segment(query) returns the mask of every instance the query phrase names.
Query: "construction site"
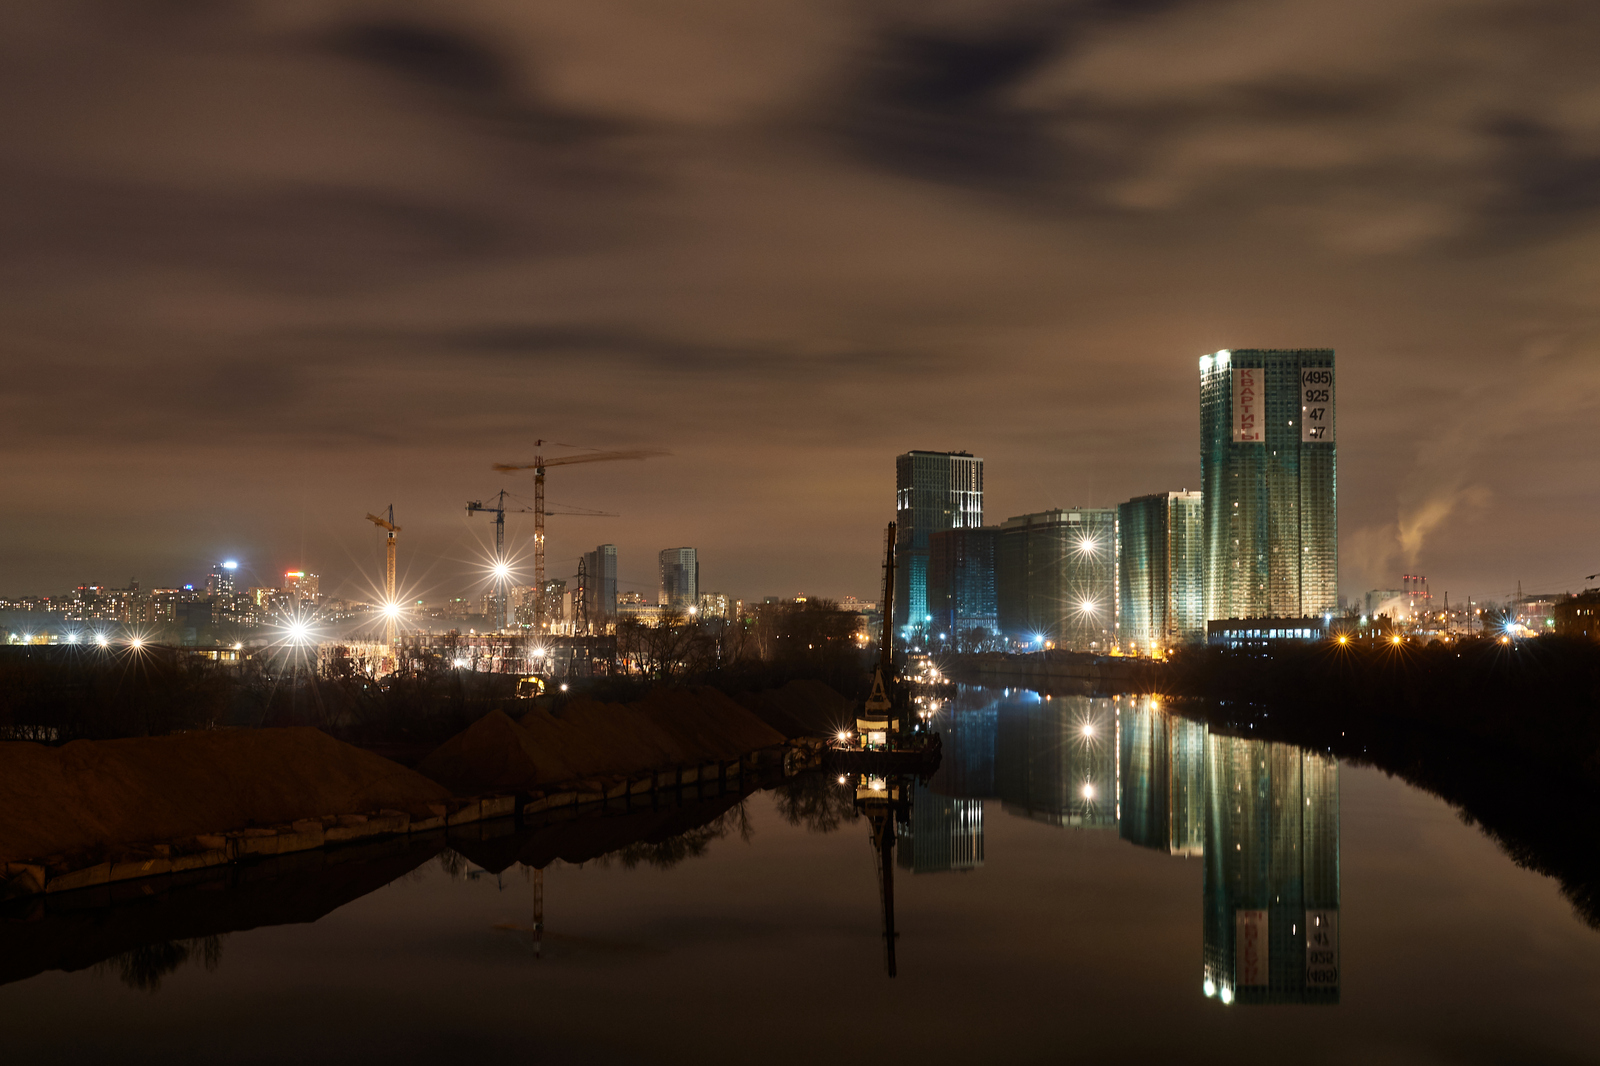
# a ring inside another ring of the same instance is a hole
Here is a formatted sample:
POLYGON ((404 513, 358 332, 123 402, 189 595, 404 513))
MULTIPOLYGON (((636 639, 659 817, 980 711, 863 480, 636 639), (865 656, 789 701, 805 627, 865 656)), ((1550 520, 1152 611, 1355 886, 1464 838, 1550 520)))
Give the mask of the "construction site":
POLYGON ((401 531, 391 504, 382 515, 367 513, 366 520, 385 533, 385 553, 381 641, 317 641, 317 665, 322 668, 336 655, 359 663, 362 670, 377 678, 441 661, 450 668, 523 676, 527 687, 542 692, 546 679, 610 676, 619 669, 615 619, 594 608, 597 600, 585 557, 578 560, 576 579, 569 590, 564 580, 551 581, 547 575, 546 529, 548 516, 568 514, 596 517, 618 517, 613 513, 587 509, 547 510, 546 481, 548 468, 601 462, 638 461, 667 454, 658 450, 591 451, 548 457, 541 453, 548 441, 539 439, 531 463, 494 463, 492 470, 505 475, 533 474, 533 495, 528 504, 505 489, 465 504, 466 515, 492 518, 493 546, 483 612, 486 624, 441 633, 408 624, 408 598, 397 587, 397 550, 401 531), (532 586, 517 586, 506 540, 507 515, 532 515, 532 586))

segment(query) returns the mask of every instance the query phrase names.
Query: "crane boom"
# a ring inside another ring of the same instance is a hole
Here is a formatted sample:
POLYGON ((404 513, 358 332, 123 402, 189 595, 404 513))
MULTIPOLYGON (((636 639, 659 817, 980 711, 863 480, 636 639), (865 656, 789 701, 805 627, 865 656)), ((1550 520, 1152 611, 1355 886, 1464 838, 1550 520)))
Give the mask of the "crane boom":
MULTIPOLYGON (((547 467, 583 463, 624 460, 639 460, 671 454, 663 450, 636 449, 606 452, 593 452, 576 455, 546 458, 536 453, 533 463, 515 464, 492 464, 495 472, 510 473, 532 469, 535 474, 534 511, 535 603, 536 607, 535 628, 541 631, 545 612, 545 472, 547 467)), ((539 438, 534 444, 539 448, 548 441, 539 438)))
POLYGON ((536 470, 552 466, 604 461, 627 460, 640 460, 672 454, 662 450, 626 450, 619 451, 587 453, 574 456, 557 457, 546 459, 536 456, 534 462, 523 464, 494 464, 493 469, 497 472, 507 473, 531 469, 536 470))

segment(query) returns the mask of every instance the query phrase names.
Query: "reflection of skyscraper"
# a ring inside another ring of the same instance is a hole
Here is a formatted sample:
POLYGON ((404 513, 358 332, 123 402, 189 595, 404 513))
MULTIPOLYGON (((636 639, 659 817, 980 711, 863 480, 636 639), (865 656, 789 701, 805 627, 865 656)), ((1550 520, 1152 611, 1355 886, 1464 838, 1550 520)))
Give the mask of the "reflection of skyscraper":
POLYGON ((1238 349, 1200 357, 1201 447, 1207 620, 1261 617, 1316 617, 1335 611, 1338 605, 1337 506, 1337 458, 1334 423, 1334 351, 1327 349, 1261 350, 1238 349))
POLYGON ((911 451, 896 458, 897 501, 896 564, 896 590, 893 625, 897 634, 904 635, 908 627, 927 626, 929 611, 927 584, 930 536, 939 530, 976 528, 983 525, 983 460, 964 452, 911 451))
POLYGON ((1168 800, 1169 822, 1168 850, 1176 855, 1197 856, 1204 854, 1205 828, 1205 765, 1207 730, 1203 723, 1169 715, 1169 796, 1168 800))
POLYGON ((1205 994, 1243 1003, 1337 1003, 1339 999, 1339 904, 1338 767, 1335 759, 1288 745, 1211 734, 1206 740, 1206 829, 1203 948, 1205 994))
POLYGON ((1042 698, 1032 693, 1020 693, 1015 700, 1002 705, 998 722, 996 781, 1005 812, 1061 826, 1107 828, 1116 824, 1116 776, 1117 770, 1116 719, 1111 700, 1082 697, 1042 698))
POLYGON ((931 787, 942 795, 967 798, 996 797, 995 764, 999 712, 997 691, 961 685, 943 712, 937 726, 942 738, 941 765, 931 781, 931 787))
POLYGON ((900 867, 918 874, 956 870, 971 870, 983 865, 983 840, 982 799, 958 799, 940 795, 918 782, 914 787, 909 818, 901 833, 897 863, 900 867))
POLYGON ((1203 854, 1204 807, 1203 801, 1205 725, 1165 713, 1150 697, 1132 697, 1119 708, 1120 805, 1118 834, 1135 845, 1187 856, 1203 854))

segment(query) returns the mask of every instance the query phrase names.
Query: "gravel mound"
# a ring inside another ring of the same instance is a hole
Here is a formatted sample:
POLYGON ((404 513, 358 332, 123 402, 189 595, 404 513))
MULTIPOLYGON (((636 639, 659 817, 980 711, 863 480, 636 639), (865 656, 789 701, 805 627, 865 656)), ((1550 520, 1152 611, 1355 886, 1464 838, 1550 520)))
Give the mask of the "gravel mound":
POLYGON ((739 700, 766 724, 787 737, 831 737, 841 730, 853 729, 858 705, 822 682, 797 679, 778 689, 742 694, 739 700))
POLYGON ((586 699, 572 700, 557 716, 543 710, 529 711, 518 723, 495 711, 447 742, 419 763, 416 770, 460 794, 522 789, 588 777, 631 774, 654 769, 731 759, 784 742, 785 737, 716 689, 698 688, 656 693, 635 704, 608 704, 586 699))
POLYGON ((449 798, 449 791, 422 775, 308 727, 183 733, 157 737, 71 742, 57 749, 27 742, 0 742, 0 863, 84 852, 116 844, 168 842, 194 836, 332 815, 392 809, 427 818, 429 805, 449 798))

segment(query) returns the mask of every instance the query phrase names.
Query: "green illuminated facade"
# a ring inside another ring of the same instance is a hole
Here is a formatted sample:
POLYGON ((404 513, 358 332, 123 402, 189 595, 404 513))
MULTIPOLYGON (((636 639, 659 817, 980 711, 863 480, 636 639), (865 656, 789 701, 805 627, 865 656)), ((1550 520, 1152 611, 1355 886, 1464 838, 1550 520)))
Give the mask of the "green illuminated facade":
POLYGON ((1337 499, 1337 452, 1335 436, 1334 351, 1330 349, 1257 350, 1237 349, 1200 357, 1201 454, 1206 619, 1319 617, 1336 612, 1338 604, 1337 499))
POLYGON ((1118 506, 1118 575, 1119 593, 1118 642, 1125 653, 1149 655, 1153 649, 1205 641, 1202 493, 1184 491, 1139 497, 1118 506))
POLYGON ((896 458, 896 584, 893 625, 901 640, 933 623, 928 593, 929 540, 934 532, 952 529, 975 529, 983 525, 983 459, 964 452, 911 451, 896 458))

